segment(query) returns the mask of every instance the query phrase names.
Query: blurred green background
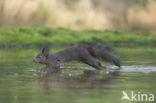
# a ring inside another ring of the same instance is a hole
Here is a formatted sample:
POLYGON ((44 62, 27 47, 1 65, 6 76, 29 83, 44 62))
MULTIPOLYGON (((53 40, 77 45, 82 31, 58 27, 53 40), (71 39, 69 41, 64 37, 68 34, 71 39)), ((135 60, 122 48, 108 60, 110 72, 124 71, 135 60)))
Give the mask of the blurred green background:
POLYGON ((156 7, 156 0, 0 0, 0 46, 13 45, 27 45, 36 44, 34 45, 43 44, 66 44, 89 43, 128 43, 151 44, 156 43, 156 11, 155 13, 156 7))

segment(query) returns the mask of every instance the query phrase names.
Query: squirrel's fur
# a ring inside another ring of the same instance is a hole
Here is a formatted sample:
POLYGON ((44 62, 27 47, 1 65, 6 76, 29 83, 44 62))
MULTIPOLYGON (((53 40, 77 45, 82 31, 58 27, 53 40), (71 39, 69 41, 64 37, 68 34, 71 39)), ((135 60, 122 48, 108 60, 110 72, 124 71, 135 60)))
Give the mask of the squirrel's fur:
POLYGON ((39 54, 34 58, 34 62, 42 64, 46 64, 47 66, 47 70, 48 72, 52 72, 56 69, 59 68, 60 64, 69 62, 74 61, 78 61, 89 65, 97 69, 103 69, 103 68, 99 62, 97 62, 95 58, 110 62, 111 63, 115 64, 116 66, 120 67, 120 61, 117 57, 113 49, 107 46, 99 45, 100 46, 94 45, 86 45, 84 46, 73 46, 64 50, 51 54, 49 54, 49 46, 45 46, 42 51, 43 52, 39 54))

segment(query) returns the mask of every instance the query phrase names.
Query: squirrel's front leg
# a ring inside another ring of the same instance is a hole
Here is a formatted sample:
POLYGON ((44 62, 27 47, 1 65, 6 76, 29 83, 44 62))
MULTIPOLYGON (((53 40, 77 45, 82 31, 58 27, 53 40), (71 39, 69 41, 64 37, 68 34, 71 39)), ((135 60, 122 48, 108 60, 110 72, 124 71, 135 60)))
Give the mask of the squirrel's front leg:
POLYGON ((57 64, 51 64, 47 66, 46 71, 49 73, 55 73, 59 71, 60 69, 60 65, 56 63, 57 64))

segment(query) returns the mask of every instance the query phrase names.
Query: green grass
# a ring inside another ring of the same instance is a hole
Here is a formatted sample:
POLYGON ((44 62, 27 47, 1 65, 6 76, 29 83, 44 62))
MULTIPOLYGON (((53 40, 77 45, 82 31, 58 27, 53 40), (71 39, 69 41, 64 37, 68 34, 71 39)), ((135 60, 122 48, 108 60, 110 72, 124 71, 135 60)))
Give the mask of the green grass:
POLYGON ((86 43, 155 43, 156 41, 156 35, 152 35, 144 33, 145 32, 121 32, 113 30, 102 30, 104 31, 96 30, 91 30, 77 31, 61 28, 54 29, 46 27, 0 27, 0 45, 18 45, 37 44, 67 44, 86 43))

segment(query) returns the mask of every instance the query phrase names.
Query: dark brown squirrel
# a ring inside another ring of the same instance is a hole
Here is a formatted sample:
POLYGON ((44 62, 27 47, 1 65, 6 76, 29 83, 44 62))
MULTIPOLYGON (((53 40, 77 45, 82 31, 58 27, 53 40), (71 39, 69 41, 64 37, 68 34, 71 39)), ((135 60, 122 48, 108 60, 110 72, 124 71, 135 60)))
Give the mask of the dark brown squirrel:
POLYGON ((49 46, 45 46, 42 51, 42 53, 38 54, 34 59, 33 61, 37 63, 44 64, 47 66, 46 69, 47 72, 54 72, 56 69, 60 67, 60 64, 69 62, 74 61, 78 61, 89 65, 93 67, 98 70, 104 69, 107 67, 100 66, 102 65, 98 62, 97 62, 95 58, 100 59, 104 61, 107 61, 116 65, 116 66, 120 67, 120 61, 115 54, 114 50, 111 48, 107 46, 101 45, 86 45, 82 46, 73 46, 64 50, 51 54, 49 54, 49 46))

